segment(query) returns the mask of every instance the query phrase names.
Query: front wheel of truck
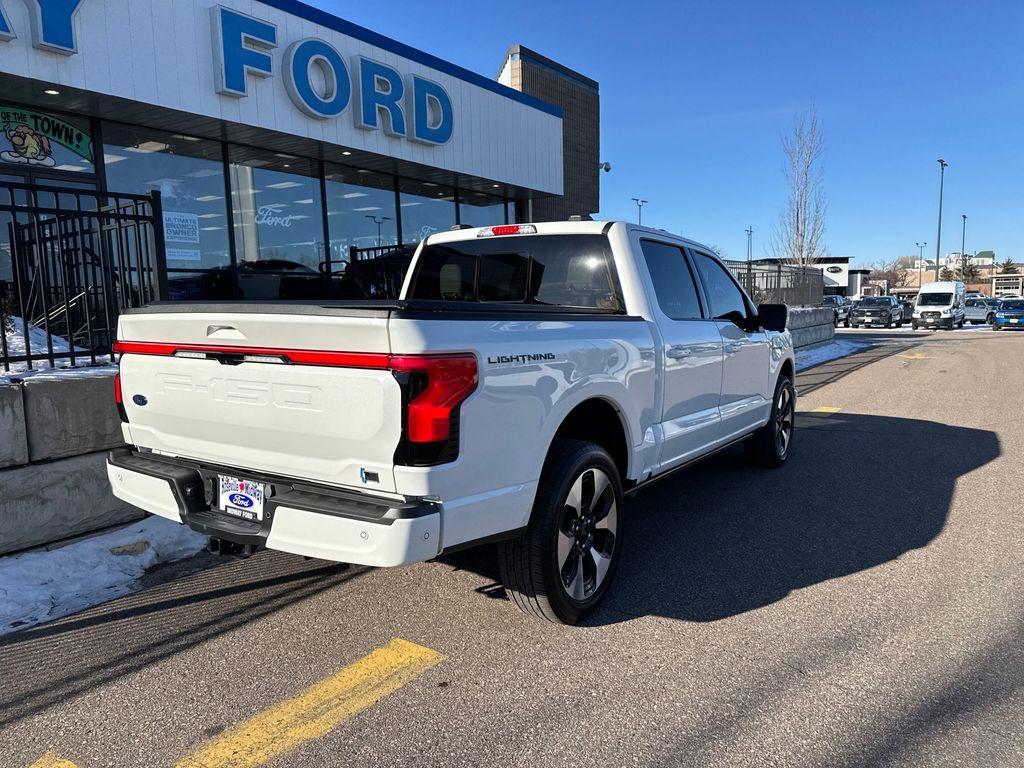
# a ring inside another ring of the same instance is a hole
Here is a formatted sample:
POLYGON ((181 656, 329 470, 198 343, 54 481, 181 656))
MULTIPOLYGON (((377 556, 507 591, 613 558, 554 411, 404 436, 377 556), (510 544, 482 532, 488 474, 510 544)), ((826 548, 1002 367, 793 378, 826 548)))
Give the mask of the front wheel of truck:
POLYGON ((503 583, 511 600, 524 612, 556 623, 575 624, 593 612, 604 598, 615 573, 622 547, 622 488, 616 465, 608 453, 599 445, 579 440, 558 439, 553 444, 541 477, 530 523, 525 533, 499 545, 499 564, 503 583))

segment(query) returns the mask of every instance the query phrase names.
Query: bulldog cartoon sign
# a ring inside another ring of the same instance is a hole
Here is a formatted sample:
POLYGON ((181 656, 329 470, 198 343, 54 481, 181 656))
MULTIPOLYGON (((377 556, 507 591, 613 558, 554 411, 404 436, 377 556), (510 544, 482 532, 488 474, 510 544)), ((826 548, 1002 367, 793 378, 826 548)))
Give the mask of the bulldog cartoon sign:
MULTIPOLYGON (((59 157, 55 157, 55 150, 62 147, 91 164, 93 160, 93 149, 91 139, 87 132, 58 117, 21 108, 0 105, 0 148, 0 162, 51 168, 57 166, 59 157)), ((67 165, 74 166, 75 157, 67 165)))

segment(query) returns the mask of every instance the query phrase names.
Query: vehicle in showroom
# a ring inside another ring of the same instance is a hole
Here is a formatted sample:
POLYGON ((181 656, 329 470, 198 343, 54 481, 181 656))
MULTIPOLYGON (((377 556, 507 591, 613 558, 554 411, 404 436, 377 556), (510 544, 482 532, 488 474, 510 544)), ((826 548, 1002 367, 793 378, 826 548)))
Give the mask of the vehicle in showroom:
POLYGON ((903 324, 903 311, 902 307, 894 296, 866 296, 855 304, 850 313, 850 326, 854 328, 877 325, 887 328, 894 326, 899 327, 903 324))
POLYGON ((246 554, 263 547, 319 558, 375 566, 403 566, 478 543, 498 541, 500 571, 510 597, 521 609, 548 620, 574 623, 596 609, 613 578, 629 518, 623 504, 628 493, 714 452, 739 443, 758 465, 781 467, 791 452, 795 412, 794 358, 785 305, 754 306, 728 268, 708 248, 662 231, 620 222, 570 222, 467 228, 430 235, 417 247, 398 297, 368 301, 237 303, 159 303, 120 315, 116 347, 121 366, 115 389, 127 447, 109 453, 108 475, 116 497, 210 536, 212 549, 246 554))
POLYGON ((999 301, 985 297, 979 297, 977 298, 967 298, 965 302, 965 320, 973 324, 992 324, 995 318, 995 314, 999 305, 999 301))
POLYGON ((841 324, 849 328, 850 316, 850 311, 854 303, 847 297, 835 295, 831 295, 823 297, 822 306, 833 308, 834 318, 834 323, 837 328, 841 324))
POLYGON ((955 327, 963 327, 965 320, 965 292, 964 283, 960 281, 943 281, 923 284, 916 299, 912 326, 916 331, 919 327, 951 329, 955 327))
POLYGON ((1019 330, 1024 329, 1024 299, 1016 298, 1018 299, 1004 299, 1000 301, 993 318, 992 325, 994 330, 1011 329, 1015 329, 1019 330))

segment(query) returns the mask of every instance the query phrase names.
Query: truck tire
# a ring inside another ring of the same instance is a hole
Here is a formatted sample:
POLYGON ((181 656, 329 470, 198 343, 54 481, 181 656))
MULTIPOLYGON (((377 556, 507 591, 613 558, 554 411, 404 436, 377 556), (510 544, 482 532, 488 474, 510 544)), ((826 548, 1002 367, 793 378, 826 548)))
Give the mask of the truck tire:
POLYGON ((781 467, 786 461, 790 453, 795 426, 795 391, 792 381, 786 376, 780 376, 775 389, 771 413, 768 423, 753 434, 745 441, 744 446, 747 457, 754 463, 760 466, 772 468, 781 467))
POLYGON ((622 548, 622 488, 617 468, 609 454, 597 444, 573 439, 558 439, 553 443, 541 477, 529 526, 525 532, 514 539, 500 543, 498 552, 501 577, 510 598, 525 613, 556 623, 575 624, 589 615, 599 606, 614 576, 622 548))

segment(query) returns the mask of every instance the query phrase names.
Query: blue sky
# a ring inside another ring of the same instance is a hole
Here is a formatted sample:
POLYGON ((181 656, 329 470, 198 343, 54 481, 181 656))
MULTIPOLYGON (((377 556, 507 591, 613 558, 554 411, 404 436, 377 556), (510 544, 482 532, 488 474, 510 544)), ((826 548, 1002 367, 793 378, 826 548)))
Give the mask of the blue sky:
POLYGON ((865 264, 916 252, 914 241, 928 241, 925 253, 935 253, 939 156, 947 159, 942 251, 960 250, 961 213, 968 213, 967 251, 989 249, 1024 262, 1024 2, 830 2, 538 2, 354 3, 312 0, 318 7, 493 78, 509 45, 521 43, 600 81, 602 102, 602 159, 613 163, 612 173, 602 175, 602 218, 636 218, 632 196, 648 198, 643 221, 718 246, 731 258, 745 258, 747 225, 755 229, 755 256, 761 255, 786 194, 779 138, 799 111, 814 105, 823 123, 826 143, 824 169, 829 208, 825 240, 830 252, 865 264))

